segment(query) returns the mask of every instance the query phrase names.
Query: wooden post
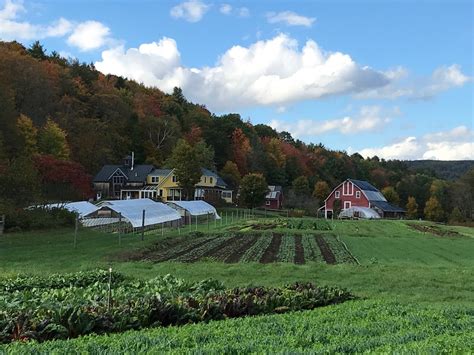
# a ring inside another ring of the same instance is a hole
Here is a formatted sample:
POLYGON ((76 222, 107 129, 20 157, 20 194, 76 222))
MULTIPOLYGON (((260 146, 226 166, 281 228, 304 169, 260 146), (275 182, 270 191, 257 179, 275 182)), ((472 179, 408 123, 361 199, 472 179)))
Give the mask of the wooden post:
POLYGON ((196 214, 195 219, 195 231, 197 231, 197 226, 198 222, 197 218, 198 219, 196 214))
POLYGON ((209 228, 207 228, 209 232, 210 228, 209 213, 207 213, 207 226, 209 228))
POLYGON ((78 217, 76 214, 75 223, 74 240, 74 249, 78 248, 77 247, 77 240, 78 224, 78 217))
POLYGON ((144 238, 144 234, 145 218, 145 208, 142 213, 142 228, 141 239, 143 242, 144 238))
POLYGON ((0 216, 0 235, 2 235, 4 231, 5 219, 5 215, 1 215, 3 216, 0 216))
POLYGON ((111 304, 112 286, 112 269, 110 266, 109 270, 109 274, 108 291, 108 296, 107 309, 109 313, 110 311, 111 304))
POLYGON ((122 225, 122 216, 120 211, 119 216, 119 226, 118 230, 119 238, 119 246, 121 246, 121 241, 122 225))
POLYGON ((231 218, 231 223, 235 222, 234 221, 234 211, 232 211, 231 218))
POLYGON ((161 230, 161 234, 163 237, 164 233, 164 223, 162 223, 161 226, 162 227, 161 230))

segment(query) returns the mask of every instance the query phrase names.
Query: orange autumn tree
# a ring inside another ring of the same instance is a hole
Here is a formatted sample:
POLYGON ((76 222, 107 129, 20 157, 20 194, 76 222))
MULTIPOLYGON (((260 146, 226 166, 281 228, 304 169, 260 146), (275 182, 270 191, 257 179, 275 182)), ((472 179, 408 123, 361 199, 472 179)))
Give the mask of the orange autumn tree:
POLYGON ((241 175, 246 175, 248 172, 248 156, 251 152, 251 145, 249 140, 240 127, 234 130, 232 137, 232 146, 233 160, 237 165, 239 171, 241 175))

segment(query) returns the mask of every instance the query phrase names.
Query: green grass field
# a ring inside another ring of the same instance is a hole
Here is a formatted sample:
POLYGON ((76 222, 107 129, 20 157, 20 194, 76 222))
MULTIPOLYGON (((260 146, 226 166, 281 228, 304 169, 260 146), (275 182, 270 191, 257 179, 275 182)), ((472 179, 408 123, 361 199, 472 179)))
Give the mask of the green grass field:
MULTIPOLYGON (((332 306, 332 310, 321 310, 282 316, 268 316, 275 327, 264 328, 265 337, 255 342, 247 337, 253 332, 250 324, 263 324, 265 317, 250 318, 236 321, 223 321, 207 325, 203 324, 180 328, 149 330, 129 333, 115 350, 126 351, 126 339, 141 339, 156 352, 163 350, 181 352, 200 349, 218 352, 278 350, 285 351, 299 351, 304 348, 289 336, 276 341, 273 348, 264 340, 277 338, 278 332, 292 331, 291 318, 297 323, 304 321, 307 328, 319 327, 327 316, 333 324, 323 331, 329 335, 326 343, 319 338, 303 347, 317 351, 380 351, 402 350, 412 351, 467 350, 474 334, 474 228, 440 226, 439 228, 457 232, 456 236, 443 237, 418 231, 401 221, 333 221, 331 232, 339 237, 362 265, 346 264, 330 265, 312 262, 301 265, 290 263, 274 263, 270 264, 248 263, 228 264, 204 260, 190 264, 173 262, 156 263, 141 261, 125 262, 120 260, 120 255, 178 235, 178 230, 146 235, 142 242, 139 235, 124 236, 120 247, 117 235, 81 230, 78 237, 77 249, 73 247, 73 231, 64 230, 10 234, 0 237, 0 276, 7 277, 20 273, 41 274, 69 272, 112 267, 116 270, 137 278, 149 278, 169 273, 191 281, 197 281, 211 277, 222 281, 229 287, 245 285, 278 285, 298 281, 310 281, 320 284, 335 285, 347 288, 364 300, 351 302, 351 306, 345 305, 332 306), (376 326, 369 326, 364 311, 373 302, 383 310, 387 303, 404 309, 405 318, 394 313, 386 316, 401 328, 414 322, 421 327, 413 326, 413 332, 405 334, 401 331, 390 338, 390 334, 378 334, 376 326), (447 330, 445 337, 436 337, 443 310, 453 308, 465 315, 461 331, 447 330), (356 332, 357 340, 345 342, 333 335, 339 331, 356 332), (424 312, 431 315, 422 326, 416 319, 424 312), (242 348, 224 347, 231 342, 242 341, 242 348), (354 322, 349 323, 343 313, 349 309, 354 322), (217 344, 219 334, 229 341, 217 344), (164 340, 167 345, 157 344, 155 338, 164 340), (358 308, 362 321, 355 321, 358 308), (178 334, 183 334, 179 341, 175 339, 178 334), (244 324, 241 335, 237 335, 244 324)), ((95 337, 88 349, 87 340, 73 340, 82 351, 104 349, 95 347, 108 342, 95 337)), ((210 230, 223 231, 237 227, 244 222, 234 222, 233 226, 209 225, 210 230)), ((198 229, 206 233, 208 225, 201 225, 198 229)), ((21 352, 27 349, 14 347, 9 350, 21 352)), ((58 345, 55 350, 67 349, 67 345, 58 345)), ((288 228, 276 228, 280 232, 289 232, 288 228)), ((121 335, 114 335, 114 339, 121 339, 121 335)), ((424 222, 414 222, 423 225, 429 225, 424 222)))

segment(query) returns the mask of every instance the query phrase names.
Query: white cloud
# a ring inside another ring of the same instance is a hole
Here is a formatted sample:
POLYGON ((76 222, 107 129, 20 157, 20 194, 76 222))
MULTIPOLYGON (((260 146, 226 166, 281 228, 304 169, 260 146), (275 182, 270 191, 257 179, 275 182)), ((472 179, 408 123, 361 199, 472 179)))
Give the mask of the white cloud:
POLYGON ((37 25, 24 21, 18 20, 19 14, 27 12, 22 1, 18 1, 6 0, 3 9, 0 10, 0 37, 4 40, 14 40, 12 39, 22 40, 41 39, 49 37, 60 37, 65 35, 71 31, 72 27, 72 23, 64 18, 61 18, 49 25, 37 25))
POLYGON ((355 116, 347 116, 340 118, 325 120, 301 120, 290 122, 286 122, 279 120, 272 120, 269 125, 273 128, 279 131, 288 131, 295 137, 304 137, 313 136, 335 131, 348 135, 362 132, 375 131, 380 129, 391 121, 391 115, 383 111, 381 107, 377 106, 363 106, 355 116))
POLYGON ((459 65, 454 64, 450 66, 443 66, 436 68, 429 77, 414 78, 409 76, 407 70, 401 67, 388 71, 384 73, 391 81, 389 85, 364 92, 355 95, 356 98, 365 99, 396 99, 405 97, 412 99, 428 99, 433 97, 440 93, 456 87, 460 87, 473 79, 463 74, 459 65))
MULTIPOLYGON (((340 52, 324 53, 315 42, 309 39, 300 50, 296 40, 284 34, 280 34, 272 39, 258 41, 248 47, 234 46, 225 52, 213 67, 190 68, 182 66, 180 62, 175 60, 175 53, 179 59, 179 52, 175 42, 166 49, 172 53, 173 60, 169 61, 166 51, 144 53, 138 49, 130 49, 126 51, 122 48, 107 50, 102 53, 102 60, 96 63, 96 67, 104 73, 120 75, 143 82, 145 85, 156 86, 167 92, 171 92, 174 85, 180 86, 187 97, 194 101, 207 103, 214 110, 238 109, 244 106, 265 105, 285 105, 289 103, 304 100, 321 98, 326 96, 360 92, 388 84, 388 79, 384 74, 367 67, 358 66, 349 55, 340 52), (164 62, 169 70, 164 72, 160 69, 164 62)), ((153 43, 145 45, 157 45, 153 43)))
POLYGON ((208 10, 210 6, 198 0, 190 0, 175 6, 170 10, 170 14, 173 18, 178 19, 183 19, 189 22, 195 23, 200 21, 208 10))
POLYGON ((271 12, 267 13, 266 17, 268 22, 273 24, 276 23, 283 23, 289 26, 298 26, 311 27, 314 22, 315 22, 315 18, 299 15, 291 11, 284 11, 279 13, 271 12))
POLYGON ((240 7, 242 8, 238 8, 238 16, 243 17, 249 17, 250 15, 250 10, 246 7, 240 7))
POLYGON ((233 14, 239 17, 246 17, 250 16, 250 12, 248 8, 246 7, 234 8, 229 4, 222 4, 219 9, 220 13, 221 13, 225 15, 231 15, 233 14))
POLYGON ((110 37, 110 29, 102 23, 95 21, 87 21, 77 25, 71 35, 68 37, 67 42, 69 45, 77 47, 82 51, 87 51, 99 48, 105 45, 109 41, 110 37))
MULTIPOLYGON (((405 138, 393 144, 381 147, 363 149, 358 152, 365 157, 372 157, 376 155, 380 158, 391 159, 421 159, 444 160, 470 160, 474 159, 474 131, 469 129, 465 126, 460 126, 448 131, 427 134, 420 138, 414 136, 405 138)), ((353 152, 354 150, 348 148, 348 151, 353 152)))

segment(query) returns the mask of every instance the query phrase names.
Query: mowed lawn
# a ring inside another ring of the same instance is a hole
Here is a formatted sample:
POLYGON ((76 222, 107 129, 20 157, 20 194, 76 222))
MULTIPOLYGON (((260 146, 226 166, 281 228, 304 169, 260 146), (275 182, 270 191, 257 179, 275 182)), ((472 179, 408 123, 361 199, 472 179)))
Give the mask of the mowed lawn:
MULTIPOLYGON (((441 237, 420 232, 411 228, 404 221, 335 221, 333 233, 337 234, 362 265, 308 263, 303 265, 284 263, 263 264, 255 263, 223 264, 209 261, 189 264, 176 263, 128 262, 120 261, 119 254, 146 246, 163 238, 159 229, 155 235, 145 235, 145 240, 141 241, 140 235, 123 235, 121 247, 117 235, 83 229, 78 236, 77 249, 73 246, 74 234, 72 230, 64 230, 8 234, 0 237, 0 276, 9 276, 21 273, 41 274, 70 272, 111 267, 134 277, 147 278, 169 273, 190 280, 196 281, 211 277, 221 280, 229 287, 241 285, 279 285, 296 281, 311 281, 320 284, 337 285, 348 288, 361 297, 373 299, 389 299, 398 301, 471 303, 474 292, 474 240, 472 228, 444 227, 463 233, 455 237, 441 237)), ((165 231, 165 237, 177 234, 177 230, 165 231)), ((205 232, 209 228, 205 225, 198 228, 205 232)))

